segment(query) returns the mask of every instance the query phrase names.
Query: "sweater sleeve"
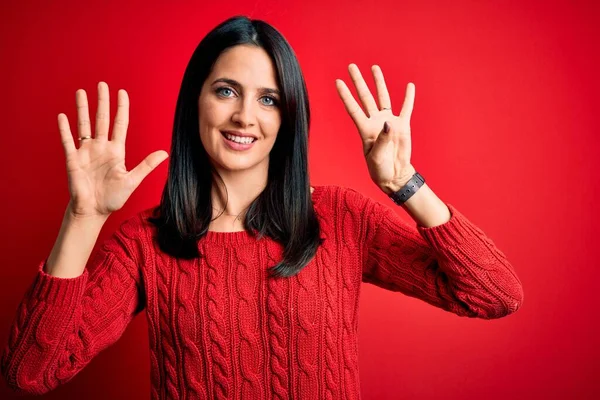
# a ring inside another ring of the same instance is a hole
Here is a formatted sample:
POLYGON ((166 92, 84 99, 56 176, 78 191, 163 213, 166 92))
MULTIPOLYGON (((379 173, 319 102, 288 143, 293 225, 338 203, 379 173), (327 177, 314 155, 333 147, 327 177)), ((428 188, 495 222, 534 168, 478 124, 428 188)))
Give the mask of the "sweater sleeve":
POLYGON ((516 311, 523 302, 522 284, 506 257, 484 233, 453 206, 447 203, 451 216, 450 221, 434 227, 410 226, 393 209, 381 203, 367 198, 363 212, 367 224, 364 244, 362 281, 393 291, 400 292, 461 316, 486 319, 500 318, 516 311))
POLYGON ((144 302, 139 267, 143 259, 143 244, 140 238, 141 232, 138 214, 121 223, 118 230, 105 240, 91 256, 82 275, 74 278, 60 278, 47 274, 44 269, 47 258, 39 264, 36 276, 20 302, 1 361, 2 372, 9 386, 19 393, 43 394, 70 380, 91 361, 94 356, 112 344, 121 336, 129 322, 144 308, 144 302))

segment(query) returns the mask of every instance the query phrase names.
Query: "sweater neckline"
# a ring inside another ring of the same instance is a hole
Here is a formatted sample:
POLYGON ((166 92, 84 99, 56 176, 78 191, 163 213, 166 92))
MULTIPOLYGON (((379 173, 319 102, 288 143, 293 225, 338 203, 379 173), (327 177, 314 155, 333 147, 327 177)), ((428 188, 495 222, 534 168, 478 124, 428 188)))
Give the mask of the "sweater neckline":
MULTIPOLYGON (((218 231, 212 231, 208 230, 201 240, 202 242, 216 244, 241 244, 255 242, 258 238, 247 230, 239 231, 226 232, 218 231)), ((314 205, 318 202, 323 190, 323 186, 313 186, 314 190, 311 197, 314 205)))

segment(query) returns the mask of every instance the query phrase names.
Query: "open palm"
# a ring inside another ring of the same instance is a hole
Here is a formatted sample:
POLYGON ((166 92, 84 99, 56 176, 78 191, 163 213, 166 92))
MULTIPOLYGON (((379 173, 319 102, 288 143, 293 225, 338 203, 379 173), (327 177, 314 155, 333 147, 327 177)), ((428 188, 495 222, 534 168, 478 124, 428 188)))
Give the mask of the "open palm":
POLYGON ((126 90, 118 90, 118 105, 111 139, 108 138, 109 124, 109 89, 107 83, 101 82, 98 85, 98 104, 95 129, 96 135, 92 137, 86 91, 81 89, 76 92, 76 98, 80 147, 76 149, 67 117, 62 113, 58 115, 58 122, 61 139, 66 158, 66 165, 71 202, 71 212, 78 217, 106 217, 114 211, 120 209, 145 177, 169 155, 165 151, 160 150, 150 154, 132 170, 128 172, 125 165, 125 143, 129 119, 129 99, 126 90))

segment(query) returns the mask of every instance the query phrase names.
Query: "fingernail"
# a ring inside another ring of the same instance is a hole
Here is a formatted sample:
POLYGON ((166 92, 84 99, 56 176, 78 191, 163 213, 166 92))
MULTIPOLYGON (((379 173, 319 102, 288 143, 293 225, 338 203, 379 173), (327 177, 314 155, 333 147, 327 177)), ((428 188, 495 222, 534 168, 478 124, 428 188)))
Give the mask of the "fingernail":
POLYGON ((389 133, 390 127, 387 121, 385 121, 384 124, 384 128, 383 128, 385 133, 389 133))

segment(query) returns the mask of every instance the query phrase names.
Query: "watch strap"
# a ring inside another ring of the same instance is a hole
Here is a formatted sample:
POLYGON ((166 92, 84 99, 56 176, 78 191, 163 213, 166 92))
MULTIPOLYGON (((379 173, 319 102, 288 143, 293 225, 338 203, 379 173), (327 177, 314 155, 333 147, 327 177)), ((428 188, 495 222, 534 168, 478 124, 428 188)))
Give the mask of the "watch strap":
POLYGON ((416 172, 407 183, 401 188, 398 191, 391 194, 389 196, 397 205, 401 205, 404 203, 417 192, 420 187, 425 183, 425 179, 417 172, 416 172))

